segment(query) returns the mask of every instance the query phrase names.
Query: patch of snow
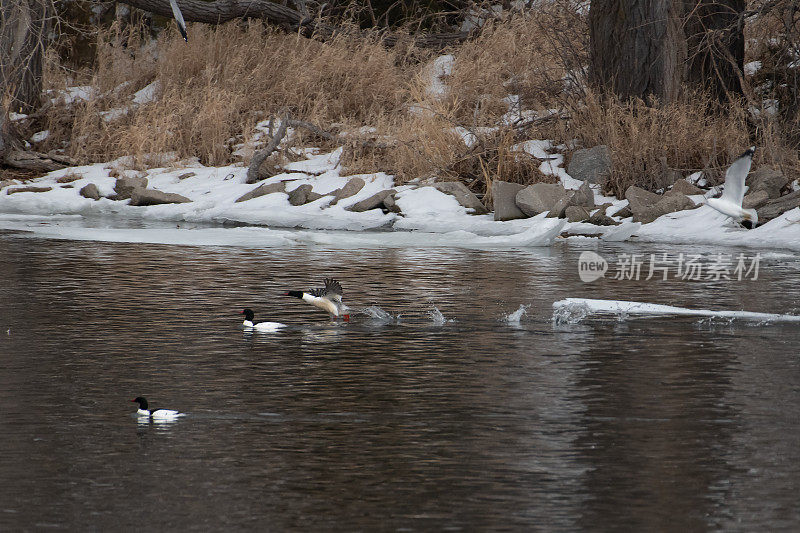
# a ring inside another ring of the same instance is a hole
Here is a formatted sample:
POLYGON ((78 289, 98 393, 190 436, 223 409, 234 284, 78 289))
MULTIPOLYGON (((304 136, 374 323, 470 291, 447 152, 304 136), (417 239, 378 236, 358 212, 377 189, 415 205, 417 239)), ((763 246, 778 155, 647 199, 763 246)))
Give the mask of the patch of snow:
POLYGON ((55 92, 55 96, 51 97, 51 103, 56 104, 62 101, 65 105, 69 105, 78 101, 89 101, 94 98, 95 94, 94 88, 90 86, 74 86, 55 92))
POLYGON ((547 160, 551 159, 552 157, 549 151, 553 150, 553 145, 551 140, 530 140, 517 144, 510 147, 509 151, 514 152, 519 151, 524 152, 538 159, 547 160))
POLYGON ((136 92, 133 97, 133 102, 138 105, 141 105, 155 101, 159 92, 161 91, 161 85, 160 80, 155 80, 155 81, 136 92))
POLYGON ((448 89, 445 79, 451 75, 455 61, 455 57, 449 53, 438 57, 426 68, 423 75, 426 77, 426 94, 436 99, 441 99, 447 95, 448 89))
POLYGON ((33 143, 37 143, 41 142, 45 140, 49 137, 51 131, 47 130, 43 130, 35 133, 31 136, 30 141, 33 143))
POLYGON ((743 69, 745 76, 752 76, 762 68, 762 61, 753 61, 745 64, 743 69))
POLYGON ((29 116, 28 115, 14 112, 9 112, 8 116, 10 121, 17 121, 25 119, 29 116))
POLYGON ((628 301, 579 298, 567 298, 553 303, 554 315, 554 321, 563 320, 569 312, 574 311, 583 318, 592 314, 605 314, 619 316, 688 316, 726 318, 762 322, 800 322, 800 315, 777 314, 735 310, 717 310, 693 309, 659 304, 628 301))

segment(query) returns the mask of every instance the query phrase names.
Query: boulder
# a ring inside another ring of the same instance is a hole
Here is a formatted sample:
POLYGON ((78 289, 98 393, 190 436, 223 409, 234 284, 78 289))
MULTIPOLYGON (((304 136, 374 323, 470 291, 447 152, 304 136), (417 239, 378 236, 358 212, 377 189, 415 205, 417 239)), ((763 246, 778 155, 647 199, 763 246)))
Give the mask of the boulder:
POLYGON ((334 198, 330 205, 334 205, 341 200, 351 197, 360 191, 365 186, 365 181, 361 178, 353 177, 341 188, 330 192, 329 194, 334 196, 334 198))
POLYGON ((123 171, 118 174, 121 174, 116 180, 114 188, 117 200, 124 200, 132 197, 133 192, 138 189, 146 189, 149 180, 145 176, 134 175, 134 171, 123 171))
POLYGON ((459 204, 468 209, 473 209, 472 214, 479 215, 487 214, 489 211, 477 197, 475 194, 470 191, 464 183, 460 182, 441 182, 431 185, 441 192, 448 194, 455 197, 459 204))
POLYGON ((566 215, 566 208, 574 205, 572 202, 572 195, 567 195, 559 200, 550 210, 547 216, 549 218, 564 218, 566 215))
POLYGON ((641 220, 644 213, 651 207, 658 203, 663 198, 659 195, 648 191, 644 189, 634 186, 629 186, 625 193, 625 198, 628 200, 630 209, 635 221, 641 220))
POLYGON ((625 206, 615 212, 611 213, 612 216, 614 216, 622 218, 627 218, 632 216, 632 213, 629 205, 625 205, 625 206))
POLYGON ((89 183, 79 190, 80 196, 94 200, 99 200, 101 196, 99 190, 95 184, 89 183))
POLYGON ((782 188, 786 186, 790 181, 781 171, 768 166, 762 166, 750 174, 745 182, 749 187, 748 191, 749 195, 759 191, 765 191, 770 199, 778 199, 782 188))
POLYGON ((529 216, 533 216, 541 213, 550 211, 558 202, 567 196, 567 194, 562 184, 535 183, 519 191, 515 197, 515 201, 518 208, 524 213, 529 216))
POLYGON ((379 192, 347 208, 347 210, 354 212, 362 212, 381 207, 383 204, 386 197, 396 194, 396 190, 392 189, 388 189, 379 192))
POLYGON ((761 207, 757 209, 759 224, 761 224, 779 216, 785 212, 796 207, 800 206, 800 191, 796 191, 780 198, 771 200, 761 207))
POLYGON ((617 222, 609 216, 606 215, 606 210, 613 205, 610 203, 606 203, 601 206, 594 212, 588 220, 589 223, 597 225, 604 226, 618 225, 620 223, 617 222))
POLYGON ((649 223, 666 214, 682 210, 695 208, 694 202, 685 195, 676 193, 663 196, 656 204, 637 209, 632 209, 633 213, 633 220, 645 223, 649 223))
POLYGON ((610 175, 612 167, 611 152, 607 145, 599 145, 592 148, 576 150, 573 154, 567 169, 567 173, 574 178, 591 183, 601 183, 610 175))
POLYGON ((679 179, 675 181, 670 191, 683 194, 687 196, 701 194, 705 193, 703 190, 690 183, 684 179, 679 179))
POLYGON ((7 195, 24 192, 47 192, 53 189, 49 186, 45 187, 35 186, 26 186, 24 187, 20 187, 12 189, 10 187, 7 191, 7 195))
POLYGON ((278 192, 285 192, 285 182, 276 182, 278 183, 262 184, 239 198, 234 202, 243 202, 251 199, 278 192))
POLYGON ((396 213, 400 213, 401 211, 400 207, 397 205, 394 194, 388 195, 383 199, 383 207, 390 212, 396 213))
POLYGON ((525 218, 528 216, 517 206, 515 199, 518 192, 526 187, 520 184, 496 180, 492 182, 492 193, 494 216, 494 221, 504 221, 525 218))
POLYGON ((291 205, 295 206, 299 206, 308 203, 308 199, 309 193, 311 193, 313 188, 311 184, 304 184, 292 190, 289 194, 289 201, 291 205))
POLYGON ((310 203, 323 197, 324 195, 311 191, 307 193, 306 202, 306 203, 310 203))
POLYGON ((184 203, 191 202, 191 200, 179 194, 165 192, 153 189, 135 189, 131 196, 129 205, 134 206, 144 206, 164 204, 184 203))
POLYGON ((587 208, 580 206, 568 206, 565 210, 565 214, 569 222, 582 222, 588 220, 591 216, 589 211, 587 208))
POLYGON ((760 189, 743 197, 742 207, 746 209, 756 209, 761 207, 765 205, 770 199, 768 192, 762 189, 760 189))
POLYGON ((595 208, 594 194, 587 181, 584 181, 580 187, 572 196, 572 205, 582 206, 589 208, 595 208))

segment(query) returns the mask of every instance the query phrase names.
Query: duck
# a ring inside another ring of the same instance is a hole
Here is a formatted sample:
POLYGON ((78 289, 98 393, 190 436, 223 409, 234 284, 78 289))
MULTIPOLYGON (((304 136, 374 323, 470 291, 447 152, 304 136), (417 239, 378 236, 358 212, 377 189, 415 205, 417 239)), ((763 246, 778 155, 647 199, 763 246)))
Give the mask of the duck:
POLYGON ((242 323, 244 327, 254 329, 258 331, 276 331, 286 326, 284 323, 263 321, 258 322, 254 321, 254 314, 253 310, 249 308, 245 308, 240 314, 244 314, 245 319, 242 323))
POLYGON ((742 204, 744 195, 748 188, 745 184, 745 179, 750 169, 756 146, 752 146, 734 161, 726 171, 723 193, 719 198, 713 198, 706 200, 706 204, 721 213, 728 216, 748 229, 752 229, 758 224, 758 216, 755 209, 743 209, 742 204))
POLYGON ((144 396, 139 396, 130 401, 140 404, 136 414, 142 417, 147 417, 154 420, 172 420, 179 417, 184 416, 184 413, 180 413, 179 411, 167 409, 149 409, 148 401, 144 396))
POLYGON ((288 291, 283 295, 297 298, 309 303, 318 308, 329 313, 332 319, 341 316, 345 321, 349 321, 350 315, 345 312, 347 308, 342 302, 342 296, 343 292, 341 284, 336 280, 332 278, 324 278, 324 288, 316 289, 312 289, 308 291, 288 291))

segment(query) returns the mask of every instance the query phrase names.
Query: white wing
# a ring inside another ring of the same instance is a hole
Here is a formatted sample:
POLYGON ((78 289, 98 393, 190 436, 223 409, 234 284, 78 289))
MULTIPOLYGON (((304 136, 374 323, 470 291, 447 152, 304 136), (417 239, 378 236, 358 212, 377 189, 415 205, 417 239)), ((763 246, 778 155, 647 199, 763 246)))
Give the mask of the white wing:
POLYGON ((179 30, 185 41, 188 42, 188 37, 187 35, 185 22, 179 7, 176 0, 170 0, 170 4, 179 30))
POLYGON ((744 195, 747 189, 745 185, 745 179, 751 167, 755 147, 751 147, 732 163, 726 172, 723 193, 719 200, 730 202, 739 207, 741 207, 744 195))

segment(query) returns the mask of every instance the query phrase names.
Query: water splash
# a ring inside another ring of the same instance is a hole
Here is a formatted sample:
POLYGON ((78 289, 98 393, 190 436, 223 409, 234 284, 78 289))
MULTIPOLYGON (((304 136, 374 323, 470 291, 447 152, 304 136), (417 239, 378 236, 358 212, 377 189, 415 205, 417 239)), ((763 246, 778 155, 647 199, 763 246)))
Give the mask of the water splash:
POLYGON ((432 308, 428 310, 427 314, 430 319, 437 325, 442 325, 447 322, 451 322, 453 320, 448 320, 441 312, 436 306, 432 306, 432 308))
POLYGON ((520 325, 520 321, 523 315, 527 315, 527 310, 531 305, 521 305, 518 309, 512 313, 507 314, 502 316, 502 321, 511 326, 516 326, 520 325))
POLYGON ((552 321, 554 326, 577 324, 592 313, 592 312, 588 305, 584 303, 572 303, 555 308, 552 317, 552 321))
POLYGON ((372 306, 361 309, 360 312, 366 315, 371 319, 386 323, 393 322, 397 319, 394 316, 377 306, 372 306))

